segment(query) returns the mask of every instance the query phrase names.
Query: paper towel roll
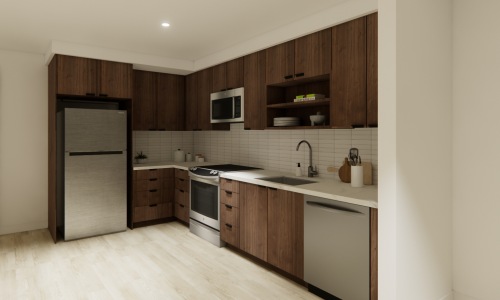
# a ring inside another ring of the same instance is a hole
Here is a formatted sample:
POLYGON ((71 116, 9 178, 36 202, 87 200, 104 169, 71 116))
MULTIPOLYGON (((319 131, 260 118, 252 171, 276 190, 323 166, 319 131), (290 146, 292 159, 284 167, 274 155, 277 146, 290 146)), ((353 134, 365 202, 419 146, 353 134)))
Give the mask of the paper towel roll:
POLYGON ((179 149, 175 151, 174 152, 174 161, 177 162, 184 162, 185 160, 185 155, 184 151, 183 151, 179 149))
POLYGON ((351 166, 351 186, 354 187, 363 187, 364 184, 363 183, 364 179, 363 174, 363 166, 361 165, 357 166, 351 166))

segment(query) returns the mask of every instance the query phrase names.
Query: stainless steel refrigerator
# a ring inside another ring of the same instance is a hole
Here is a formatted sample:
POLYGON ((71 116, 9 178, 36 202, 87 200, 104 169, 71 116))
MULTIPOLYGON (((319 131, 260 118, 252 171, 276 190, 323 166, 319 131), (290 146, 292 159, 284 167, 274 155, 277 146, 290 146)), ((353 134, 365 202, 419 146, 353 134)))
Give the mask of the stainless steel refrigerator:
POLYGON ((122 110, 71 108, 66 108, 58 113, 58 140, 62 141, 58 148, 58 207, 62 207, 58 216, 58 224, 62 225, 59 229, 65 240, 70 240, 122 231, 126 231, 127 213, 127 112, 122 110))

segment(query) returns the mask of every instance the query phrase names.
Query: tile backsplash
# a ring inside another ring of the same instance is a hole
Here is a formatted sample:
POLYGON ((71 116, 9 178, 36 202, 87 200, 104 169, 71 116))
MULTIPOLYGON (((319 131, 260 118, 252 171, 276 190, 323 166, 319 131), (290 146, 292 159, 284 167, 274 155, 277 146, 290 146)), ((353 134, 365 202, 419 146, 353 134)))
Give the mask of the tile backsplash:
POLYGON ((243 123, 232 123, 230 131, 196 131, 192 132, 166 131, 135 131, 133 137, 134 152, 143 151, 148 155, 150 161, 173 161, 173 151, 179 148, 187 152, 204 155, 207 161, 232 163, 260 167, 266 169, 290 173, 294 172, 297 163, 301 164, 303 174, 307 174, 307 167, 309 163, 309 150, 306 144, 302 144, 297 152, 296 148, 298 143, 302 140, 306 140, 311 144, 313 156, 313 164, 318 167, 319 177, 329 177, 338 178, 337 172, 327 172, 328 167, 340 168, 351 147, 357 147, 363 161, 372 163, 374 184, 377 184, 378 158, 378 130, 374 128, 346 129, 318 129, 296 130, 243 130, 243 123))

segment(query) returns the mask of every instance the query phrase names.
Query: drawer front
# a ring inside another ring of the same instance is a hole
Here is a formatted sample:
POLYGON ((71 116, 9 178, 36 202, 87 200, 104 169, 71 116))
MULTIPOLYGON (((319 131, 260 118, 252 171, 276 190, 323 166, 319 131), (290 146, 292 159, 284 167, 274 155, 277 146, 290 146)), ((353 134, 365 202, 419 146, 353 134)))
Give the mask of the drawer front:
POLYGON ((176 189, 175 192, 175 202, 182 204, 188 207, 190 202, 189 199, 189 193, 185 191, 183 191, 176 189))
POLYGON ((147 180, 156 178, 157 179, 161 178, 161 174, 160 170, 156 169, 150 169, 148 170, 140 170, 134 171, 134 180, 147 180))
POLYGON ((221 223, 220 235, 221 239, 227 243, 239 248, 239 236, 239 227, 234 226, 230 224, 221 223))
POLYGON ((189 178, 188 171, 185 170, 175 169, 175 176, 176 178, 180 178, 186 180, 190 179, 189 178))
POLYGON ((221 226, 225 224, 228 224, 233 226, 234 227, 239 227, 239 209, 226 204, 221 204, 220 208, 221 220, 221 226))
POLYGON ((172 210, 172 206, 169 202, 169 204, 156 204, 149 206, 134 207, 134 222, 138 222, 149 221, 173 216, 172 210))
POLYGON ((220 184, 220 188, 227 191, 235 193, 239 193, 239 183, 238 181, 222 178, 221 179, 220 184))
POLYGON ((153 179, 145 180, 136 180, 134 183, 134 187, 135 191, 145 191, 157 189, 161 189, 161 180, 157 178, 151 178, 153 179))
POLYGON ((221 188, 220 195, 220 199, 221 203, 227 204, 232 206, 235 207, 239 207, 239 194, 225 190, 222 190, 221 188))
POLYGON ((161 203, 166 201, 162 201, 162 192, 159 188, 155 190, 138 191, 134 193, 134 207, 148 206, 148 205, 161 203))
POLYGON ((175 181, 175 189, 179 189, 187 192, 188 190, 189 192, 189 180, 178 178, 176 176, 175 181))
POLYGON ((174 213, 175 217, 187 223, 189 223, 189 206, 183 204, 178 202, 175 202, 174 205, 174 213))

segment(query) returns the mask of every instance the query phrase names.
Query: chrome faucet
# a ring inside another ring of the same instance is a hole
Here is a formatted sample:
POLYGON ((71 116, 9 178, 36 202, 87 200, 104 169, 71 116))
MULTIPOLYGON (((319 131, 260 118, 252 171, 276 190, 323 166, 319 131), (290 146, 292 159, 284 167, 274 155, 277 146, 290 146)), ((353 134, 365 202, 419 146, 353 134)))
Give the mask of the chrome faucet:
POLYGON ((302 143, 306 143, 308 145, 309 149, 309 160, 308 173, 308 177, 313 177, 319 173, 315 170, 314 169, 312 162, 312 148, 309 142, 305 140, 303 140, 299 142, 296 148, 296 151, 298 151, 300 146, 302 143))

